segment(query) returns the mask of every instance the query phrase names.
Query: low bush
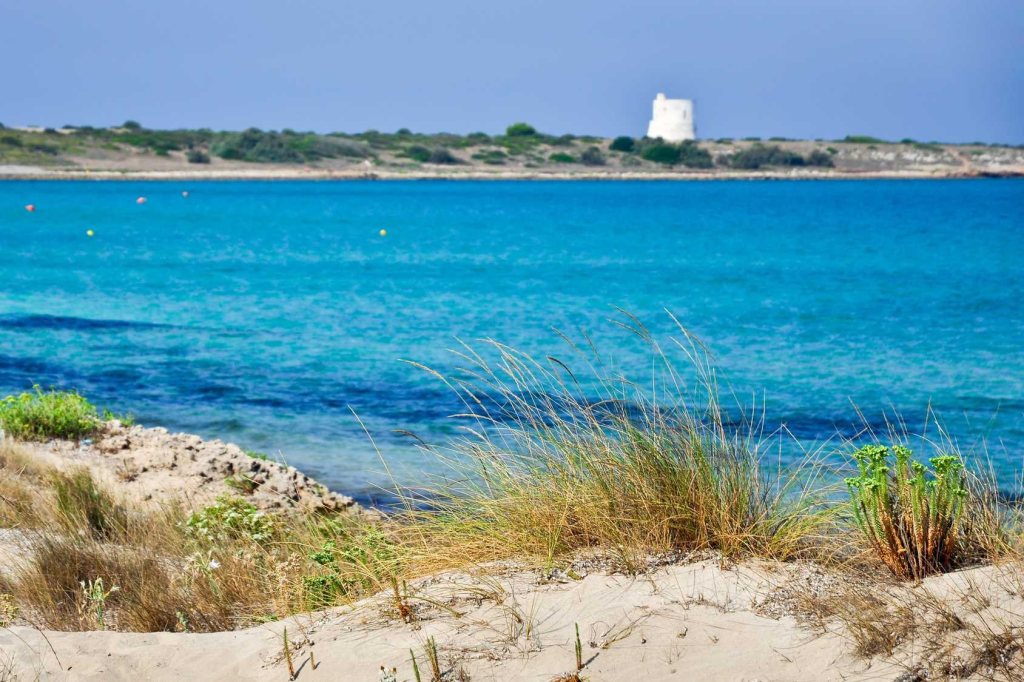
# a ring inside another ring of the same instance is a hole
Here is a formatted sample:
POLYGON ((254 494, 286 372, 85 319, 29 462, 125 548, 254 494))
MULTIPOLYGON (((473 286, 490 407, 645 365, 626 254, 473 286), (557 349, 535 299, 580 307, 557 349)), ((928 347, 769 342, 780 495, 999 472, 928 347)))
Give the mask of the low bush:
POLYGON ((711 155, 707 150, 703 149, 693 140, 687 140, 677 145, 666 143, 660 140, 650 141, 644 140, 640 147, 640 154, 643 159, 667 165, 683 164, 688 167, 697 168, 709 168, 713 165, 711 155))
POLYGON ((325 540, 318 550, 310 553, 309 558, 319 568, 316 572, 302 576, 302 580, 306 601, 311 608, 322 608, 335 605, 341 598, 375 589, 379 589, 395 580, 401 569, 400 549, 378 528, 371 526, 353 532, 344 530, 325 540))
POLYGON ((708 151, 699 147, 695 141, 691 140, 687 140, 680 144, 680 151, 679 162, 688 167, 695 168, 711 168, 713 165, 712 157, 708 151))
POLYGON ((472 159, 481 161, 486 164, 493 165, 503 165, 509 156, 503 150, 490 149, 492 150, 484 150, 473 155, 472 159))
POLYGON ((583 165, 592 166, 602 166, 606 164, 606 159, 599 149, 595 146, 589 146, 580 155, 579 160, 583 165))
POLYGON ((609 148, 612 151, 616 151, 628 153, 633 151, 635 147, 635 142, 633 138, 628 136, 618 136, 610 143, 609 148))
POLYGON ((646 160, 667 165, 673 165, 679 162, 680 158, 680 149, 674 145, 662 143, 654 143, 644 147, 641 153, 641 157, 646 160))
POLYGON ((879 138, 867 135, 848 135, 840 141, 848 143, 861 144, 888 144, 887 141, 879 138))
POLYGON ((239 160, 263 163, 268 162, 272 163, 276 162, 297 163, 304 161, 303 155, 287 143, 283 135, 271 132, 264 132, 256 128, 251 128, 239 133, 232 133, 222 136, 212 145, 211 152, 219 157, 230 160, 239 160))
POLYGON ((268 542, 273 538, 274 526, 272 518, 260 511, 253 505, 240 498, 225 495, 218 498, 216 503, 192 514, 188 519, 186 525, 191 535, 203 541, 211 543, 242 539, 259 544, 268 542))
POLYGON ((549 158, 550 162, 565 164, 576 163, 577 159, 573 156, 569 154, 562 152, 558 152, 550 155, 549 158))
POLYGON ((830 153, 820 150, 813 150, 806 158, 806 165, 817 167, 834 167, 834 162, 830 153))
POLYGON ((785 150, 775 145, 765 145, 757 143, 750 147, 729 156, 722 157, 722 161, 733 168, 745 170, 756 170, 766 166, 802 166, 807 164, 803 156, 791 151, 785 150))
POLYGON ((16 439, 42 441, 54 439, 80 440, 94 434, 103 426, 97 408, 77 392, 52 390, 44 392, 38 385, 32 391, 6 397, 0 401, 0 429, 16 439))
POLYGON ((535 128, 527 123, 517 122, 508 126, 506 130, 506 136, 511 137, 523 137, 536 136, 537 132, 535 128))
POLYGON ((426 147, 419 145, 412 145, 404 150, 401 155, 422 163, 427 162, 430 158, 431 154, 431 150, 426 147))
POLYGON ((198 149, 191 149, 186 153, 186 158, 189 163, 198 164, 210 164, 210 157, 205 151, 198 149))
POLYGON ((453 154, 447 149, 438 147, 431 151, 427 161, 428 162, 433 164, 448 165, 461 164, 462 160, 453 154))

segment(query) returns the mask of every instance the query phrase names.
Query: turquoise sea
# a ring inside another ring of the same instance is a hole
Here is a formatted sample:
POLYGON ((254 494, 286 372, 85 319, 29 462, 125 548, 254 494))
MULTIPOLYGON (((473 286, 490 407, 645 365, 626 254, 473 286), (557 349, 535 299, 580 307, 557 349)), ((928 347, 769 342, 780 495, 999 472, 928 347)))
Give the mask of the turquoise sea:
POLYGON ((403 358, 450 369, 457 341, 492 337, 541 356, 563 353, 554 327, 578 338, 585 329, 618 370, 643 374, 651 362, 612 321, 617 307, 632 311, 660 335, 671 331, 670 310, 711 349, 721 377, 738 397, 762 405, 768 430, 784 426, 807 448, 901 416, 910 432, 926 429, 930 408, 966 452, 991 458, 1008 490, 1016 490, 1024 457, 1024 180, 858 181, 765 182, 74 182, 12 181, 0 183, 0 395, 41 384, 77 388, 101 405, 133 412, 142 423, 218 437, 282 456, 339 490, 367 500, 387 479, 354 409, 400 476, 409 481, 437 466, 397 430, 410 430, 435 443, 450 437, 458 404, 443 383, 402 362, 403 358))

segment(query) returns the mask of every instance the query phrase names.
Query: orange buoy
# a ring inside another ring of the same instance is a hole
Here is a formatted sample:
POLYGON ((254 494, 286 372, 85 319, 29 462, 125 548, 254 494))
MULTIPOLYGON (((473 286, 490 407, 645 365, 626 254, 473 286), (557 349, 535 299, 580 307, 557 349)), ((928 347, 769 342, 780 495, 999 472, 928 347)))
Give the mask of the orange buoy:
POLYGON ((34 204, 29 204, 25 206, 25 210, 31 213, 35 212, 36 208, 34 204))
POLYGON ((136 199, 136 203, 142 205, 140 204, 145 204, 147 200, 146 197, 141 196, 136 199))

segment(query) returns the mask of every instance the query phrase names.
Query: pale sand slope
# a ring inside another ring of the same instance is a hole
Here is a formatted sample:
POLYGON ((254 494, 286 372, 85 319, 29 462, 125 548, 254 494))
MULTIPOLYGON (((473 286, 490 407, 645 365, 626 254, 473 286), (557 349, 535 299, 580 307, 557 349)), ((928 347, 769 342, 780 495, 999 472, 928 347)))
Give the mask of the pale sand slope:
MULTIPOLYGON (((455 652, 474 680, 547 680, 574 667, 574 624, 579 622, 589 680, 650 680, 714 679, 809 680, 840 679, 839 670, 864 676, 880 674, 844 656, 842 641, 834 635, 816 636, 788 618, 778 621, 756 614, 750 605, 768 582, 752 569, 724 571, 711 561, 664 569, 645 579, 595 574, 574 582, 538 584, 536 574, 521 573, 488 581, 460 575, 441 577, 425 588, 425 594, 461 614, 461 618, 419 601, 416 625, 405 625, 390 616, 387 595, 371 599, 352 610, 339 610, 238 632, 199 635, 181 634, 47 633, 66 673, 61 675, 52 652, 38 633, 23 627, 0 633, 0 648, 15 655, 18 670, 52 679, 119 679, 286 680, 287 674, 282 658, 282 629, 287 624, 291 639, 314 641, 318 669, 305 665, 298 679, 375 680, 380 665, 399 667, 399 679, 412 680, 409 648, 422 652, 426 637, 435 636, 444 663, 455 652)), ((307 646, 295 655, 296 666, 308 660, 307 646)), ((892 679, 895 669, 885 665, 883 679, 892 679)), ((425 655, 418 656, 421 667, 426 667, 425 655)))
MULTIPOLYGON (((906 674, 935 645, 954 644, 968 629, 956 629, 936 642, 934 634, 911 633, 888 660, 856 658, 851 641, 836 622, 819 629, 800 624, 793 616, 793 594, 823 593, 843 588, 820 571, 792 565, 746 564, 724 570, 716 560, 663 567, 639 579, 597 572, 579 580, 542 581, 538 572, 507 571, 501 577, 454 574, 418 581, 413 585, 415 616, 412 626, 399 621, 385 593, 352 606, 240 631, 209 634, 45 633, 19 626, 0 631, 0 649, 20 680, 287 680, 281 633, 287 626, 299 680, 377 680, 381 665, 398 667, 398 680, 414 680, 408 650, 415 650, 424 679, 430 679, 423 647, 427 637, 435 637, 445 671, 461 664, 470 677, 447 675, 445 679, 548 681, 574 668, 574 623, 580 626, 587 681, 754 680, 800 681, 925 679, 906 674), (318 665, 314 671, 308 659, 312 647, 318 665)), ((999 570, 988 567, 927 580, 922 586, 901 588, 910 603, 924 603, 928 594, 941 596, 968 622, 1024 626, 1024 600, 996 579, 999 570)))

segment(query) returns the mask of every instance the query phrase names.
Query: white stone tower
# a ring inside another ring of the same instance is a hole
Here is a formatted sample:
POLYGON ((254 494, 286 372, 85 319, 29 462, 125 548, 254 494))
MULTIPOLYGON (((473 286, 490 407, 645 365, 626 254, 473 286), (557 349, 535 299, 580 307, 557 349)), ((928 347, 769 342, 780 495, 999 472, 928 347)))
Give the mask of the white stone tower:
POLYGON ((669 142, 677 142, 695 139, 694 109, 692 100, 680 99, 667 99, 663 93, 658 93, 653 103, 653 117, 649 124, 647 138, 661 138, 669 142))

